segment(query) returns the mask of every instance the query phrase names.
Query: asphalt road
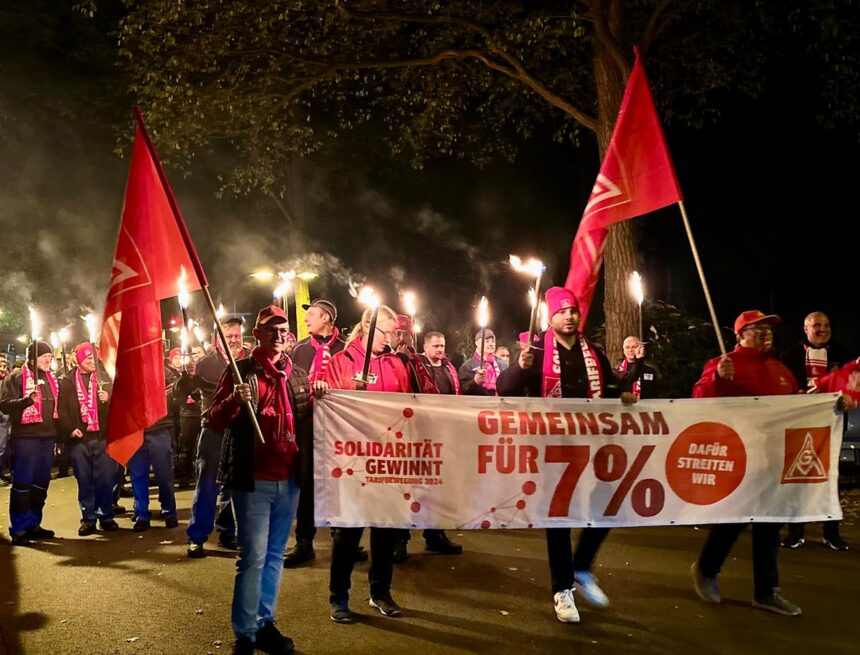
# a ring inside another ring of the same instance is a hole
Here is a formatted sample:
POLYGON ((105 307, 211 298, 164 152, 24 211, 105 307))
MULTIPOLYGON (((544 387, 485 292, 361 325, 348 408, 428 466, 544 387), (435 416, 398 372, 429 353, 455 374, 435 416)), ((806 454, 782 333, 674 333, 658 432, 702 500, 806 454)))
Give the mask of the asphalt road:
MULTIPOLYGON (((293 638, 300 653, 535 653, 767 653, 858 653, 860 639, 860 497, 856 490, 846 497, 843 536, 857 548, 840 554, 820 546, 820 525, 808 526, 808 537, 815 541, 797 550, 781 552, 781 583, 785 595, 803 608, 803 617, 786 618, 751 608, 750 534, 743 534, 720 577, 723 604, 716 606, 700 602, 690 587, 689 567, 704 542, 706 528, 618 529, 609 536, 599 556, 596 572, 612 602, 607 610, 588 610, 581 601, 582 624, 565 626, 554 619, 542 531, 486 531, 451 534, 466 550, 461 556, 425 555, 420 532, 413 533, 409 561, 396 567, 392 595, 405 608, 402 619, 385 618, 367 606, 367 563, 357 565, 353 578, 352 607, 363 615, 356 625, 336 625, 328 617, 327 593, 330 538, 325 529, 317 536, 317 558, 311 566, 284 572, 278 626, 293 638)), ((0 655, 83 654, 205 655, 231 652, 232 635, 229 620, 234 554, 215 548, 205 560, 186 559, 184 525, 188 517, 192 491, 178 491, 181 527, 170 530, 158 524, 142 535, 131 533, 129 519, 120 519, 120 532, 79 538, 74 478, 52 481, 43 525, 57 531, 58 538, 31 548, 12 548, 8 541, 8 487, 0 491, 0 655)))

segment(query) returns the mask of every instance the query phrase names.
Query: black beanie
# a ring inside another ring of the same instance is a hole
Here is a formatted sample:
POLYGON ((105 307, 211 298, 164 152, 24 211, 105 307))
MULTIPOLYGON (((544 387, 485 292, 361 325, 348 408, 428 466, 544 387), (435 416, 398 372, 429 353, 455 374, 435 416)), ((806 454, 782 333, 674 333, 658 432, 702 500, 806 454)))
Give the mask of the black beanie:
MULTIPOLYGON (((41 356, 47 354, 53 354, 53 350, 50 344, 41 340, 36 343, 36 352, 39 354, 36 356, 41 356)), ((31 342, 27 349, 27 358, 29 362, 34 360, 32 353, 33 353, 33 343, 31 342)))

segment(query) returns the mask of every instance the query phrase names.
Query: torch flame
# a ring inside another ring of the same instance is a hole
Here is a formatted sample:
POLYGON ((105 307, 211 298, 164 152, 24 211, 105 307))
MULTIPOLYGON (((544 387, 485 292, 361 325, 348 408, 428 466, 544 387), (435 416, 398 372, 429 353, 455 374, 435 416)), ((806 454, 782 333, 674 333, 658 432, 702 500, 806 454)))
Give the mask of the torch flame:
POLYGON ((529 259, 527 262, 523 262, 521 258, 515 255, 510 255, 509 260, 512 267, 516 272, 527 273, 533 277, 538 278, 545 270, 545 266, 540 260, 533 258, 529 259))
POLYGON ((549 326, 548 306, 545 301, 541 301, 539 309, 539 313, 541 330, 544 331, 548 330, 549 326))
POLYGON ((39 335, 42 327, 40 319, 34 307, 28 306, 29 317, 31 324, 31 337, 33 341, 39 340, 39 335))
POLYGON ((181 267, 181 274, 177 281, 178 295, 178 301, 181 308, 186 309, 189 303, 189 293, 187 287, 187 275, 184 267, 181 267))
POLYGON ((59 349, 60 345, 60 341, 57 333, 52 331, 50 334, 49 339, 52 346, 55 350, 59 349))
POLYGON ((407 291, 403 293, 402 298, 406 311, 406 313, 413 317, 417 314, 417 297, 415 293, 411 291, 407 291))
POLYGON ((200 344, 204 344, 206 341, 206 333, 204 329, 198 324, 193 327, 193 331, 195 338, 200 344))
POLYGON ((637 304, 641 306, 644 300, 644 293, 642 279, 638 272, 632 272, 629 282, 630 292, 637 304))
POLYGON ((97 339, 96 318, 94 313, 89 313, 82 317, 85 322, 87 328, 89 341, 94 344, 97 339))
POLYGON ((478 308, 478 324, 481 328, 485 328, 489 320, 489 310, 488 301, 486 297, 482 295, 478 308))
POLYGON ((58 336, 60 343, 63 344, 67 343, 69 339, 69 331, 68 327, 64 327, 59 330, 58 336))
POLYGON ((363 304, 371 308, 379 307, 380 301, 376 293, 372 287, 367 286, 363 286, 358 295, 358 301, 363 304))
POLYGON ((221 303, 220 302, 216 311, 216 319, 220 320, 225 314, 225 310, 223 304, 221 303))
POLYGON ((530 288, 528 291, 528 300, 530 308, 534 308, 537 303, 537 297, 534 289, 530 288))

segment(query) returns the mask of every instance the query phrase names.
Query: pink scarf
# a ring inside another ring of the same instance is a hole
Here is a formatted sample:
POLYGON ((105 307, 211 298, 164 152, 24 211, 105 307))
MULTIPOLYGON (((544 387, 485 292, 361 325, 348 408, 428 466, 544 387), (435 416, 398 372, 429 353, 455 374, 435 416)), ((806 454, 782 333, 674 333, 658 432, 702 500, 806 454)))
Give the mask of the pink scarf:
POLYGON ((319 380, 322 380, 331 358, 330 347, 336 342, 339 337, 339 330, 334 326, 332 336, 326 341, 320 342, 311 335, 310 343, 315 350, 315 356, 308 373, 311 384, 319 380))
POLYGON ((266 395, 258 399, 257 413, 262 430, 267 439, 271 438, 275 452, 287 452, 291 447, 289 442, 295 443, 295 426, 287 388, 288 380, 292 372, 292 363, 288 356, 282 356, 277 365, 271 362, 258 347, 251 352, 253 357, 263 369, 266 385, 266 395), (283 363, 283 367, 278 366, 283 363))
MULTIPOLYGON (((500 369, 494 354, 485 354, 484 357, 484 384, 484 388, 494 393, 496 392, 496 383, 500 373, 500 369)), ((480 368, 480 354, 477 350, 472 358, 478 362, 480 368)))
MULTIPOLYGON (((42 410, 43 398, 41 387, 37 385, 34 377, 27 364, 22 366, 22 398, 26 398, 35 391, 37 396, 33 404, 22 412, 21 424, 31 424, 43 422, 42 410)), ((51 371, 47 371, 46 377, 54 399, 53 419, 58 420, 58 385, 57 380, 51 371)))
POLYGON ((453 381, 455 391, 455 395, 461 395, 459 376, 457 371, 451 362, 445 358, 444 363, 453 381))
POLYGON ((90 374, 89 390, 85 389, 81 372, 79 367, 75 369, 75 386, 80 408, 82 420, 86 425, 87 432, 97 432, 100 430, 98 414, 98 384, 96 371, 90 374))
MULTIPOLYGON (((541 397, 562 398, 561 372, 560 361, 557 343, 551 330, 547 330, 544 339, 544 352, 541 397)), ((578 341, 582 349, 583 358, 589 383, 587 398, 602 398, 603 376, 596 353, 583 335, 579 335, 578 341)))
MULTIPOLYGON (((637 398, 641 397, 641 384, 640 379, 636 379, 633 384, 632 388, 632 392, 637 398)), ((619 366, 617 370, 621 372, 624 372, 628 370, 629 362, 625 357, 619 366)))

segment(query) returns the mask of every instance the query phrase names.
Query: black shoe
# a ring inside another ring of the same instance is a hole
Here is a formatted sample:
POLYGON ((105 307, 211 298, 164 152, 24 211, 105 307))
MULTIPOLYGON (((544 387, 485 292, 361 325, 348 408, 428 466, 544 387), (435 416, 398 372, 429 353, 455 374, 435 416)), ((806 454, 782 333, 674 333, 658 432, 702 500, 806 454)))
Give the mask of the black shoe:
POLYGON ((347 624, 355 622, 355 615, 349 608, 347 598, 330 601, 330 617, 334 622, 347 624))
POLYGON ((27 532, 20 532, 11 535, 11 541, 12 545, 17 546, 28 546, 32 543, 29 538, 27 532))
POLYGON ((135 520, 132 528, 134 532, 142 532, 147 530, 151 527, 150 520, 140 518, 135 520))
POLYGON ((849 550, 849 545, 843 540, 839 534, 826 536, 823 539, 823 545, 833 550, 840 551, 845 551, 849 550))
POLYGON ((108 519, 100 522, 100 529, 105 532, 113 532, 119 530, 119 525, 114 519, 108 519))
POLYGON ((234 642, 232 654, 234 655, 254 655, 254 644, 251 639, 245 636, 237 638, 234 642))
POLYGON ((239 547, 236 539, 232 536, 223 536, 223 533, 218 539, 218 545, 223 548, 228 550, 237 551, 239 547))
POLYGON ((118 504, 114 504, 113 506, 113 510, 115 515, 123 515, 127 513, 127 509, 123 506, 118 504))
POLYGON ((371 597, 369 601, 370 606, 376 609, 385 616, 390 617, 399 617, 402 613, 400 606, 394 601, 390 594, 386 594, 375 597, 371 597))
POLYGON ((96 524, 88 522, 82 522, 79 528, 78 533, 79 536, 88 536, 94 534, 96 531, 96 524))
POLYGON ((0 487, 6 487, 11 486, 12 482, 10 478, 8 476, 2 475, 4 476, 0 476, 0 487))
POLYGON ((51 530, 44 528, 40 526, 37 526, 27 531, 27 535, 30 540, 35 540, 50 539, 55 536, 55 532, 51 530))
POLYGON ((446 534, 443 531, 439 536, 435 536, 425 541, 426 545, 426 550, 443 554, 461 554, 463 550, 462 546, 450 540, 446 534))
POLYGON ((133 490, 125 486, 121 486, 119 490, 119 496, 123 498, 133 498, 134 495, 133 490))
POLYGON ((254 648, 270 655, 290 655, 294 650, 294 645, 293 640, 278 631, 273 622, 267 621, 263 626, 259 628, 255 636, 254 648))
POLYGON ((178 519, 175 515, 171 515, 164 518, 165 526, 167 528, 176 528, 179 524, 178 519))
POLYGON ((206 557, 205 546, 201 543, 190 542, 187 548, 187 557, 194 559, 200 559, 206 557))
POLYGON ((69 477, 69 473, 68 469, 63 469, 65 470, 59 470, 57 476, 58 479, 63 478, 69 477))
POLYGON ((403 563, 407 560, 408 557, 407 542, 401 539, 397 539, 394 546, 393 557, 393 562, 398 564, 403 563))
POLYGON ((312 542, 303 541, 299 541, 290 549, 286 553, 284 557, 284 568, 293 568, 305 562, 311 561, 315 559, 315 552, 313 548, 312 542))
POLYGON ((358 546, 356 550, 355 557, 355 562, 361 562, 368 561, 369 557, 368 553, 364 547, 358 546))

